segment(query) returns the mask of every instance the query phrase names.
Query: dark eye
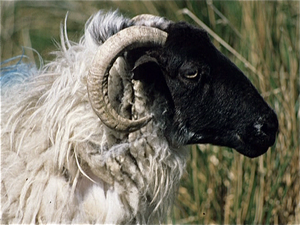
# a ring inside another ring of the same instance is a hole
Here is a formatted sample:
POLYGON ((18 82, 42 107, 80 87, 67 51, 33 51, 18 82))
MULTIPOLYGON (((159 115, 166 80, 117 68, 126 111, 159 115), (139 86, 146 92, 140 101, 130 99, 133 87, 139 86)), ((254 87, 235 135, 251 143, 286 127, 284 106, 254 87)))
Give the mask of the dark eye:
POLYGON ((197 77, 198 75, 198 69, 196 68, 194 69, 190 69, 184 72, 186 73, 182 74, 187 78, 189 79, 193 79, 197 77))

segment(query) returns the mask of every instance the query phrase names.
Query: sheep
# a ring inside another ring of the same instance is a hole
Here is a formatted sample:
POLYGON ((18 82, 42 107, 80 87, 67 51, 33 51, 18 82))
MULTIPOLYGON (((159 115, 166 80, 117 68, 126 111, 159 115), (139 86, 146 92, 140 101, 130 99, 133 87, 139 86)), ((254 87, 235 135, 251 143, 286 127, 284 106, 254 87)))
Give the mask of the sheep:
MULTIPOLYGON (((131 224, 162 223, 175 197, 181 176, 184 172, 188 151, 185 146, 192 144, 209 143, 233 148, 245 156, 256 157, 266 152, 274 143, 278 127, 277 116, 242 72, 228 59, 213 46, 206 32, 185 22, 173 22, 161 17, 149 15, 141 15, 131 19, 125 17, 116 12, 108 12, 100 11, 88 20, 84 35, 77 44, 69 42, 63 30, 61 36, 62 42, 61 51, 56 52, 56 59, 41 68, 7 72, 1 79, 2 112, 1 119, 1 160, 2 172, 1 183, 2 223, 96 223, 131 224)), ((24 67, 22 63, 15 66, 24 67)))

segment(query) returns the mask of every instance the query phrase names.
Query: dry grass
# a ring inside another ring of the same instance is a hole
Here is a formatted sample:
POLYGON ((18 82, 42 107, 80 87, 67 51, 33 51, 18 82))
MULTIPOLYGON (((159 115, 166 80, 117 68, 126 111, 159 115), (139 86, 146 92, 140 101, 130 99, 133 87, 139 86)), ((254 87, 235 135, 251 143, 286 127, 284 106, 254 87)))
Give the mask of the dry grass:
MULTIPOLYGON (((81 2, 77 1, 34 1, 16 2, 1 2, 1 60, 22 54, 22 45, 35 49, 47 60, 51 60, 52 55, 47 54, 56 49, 53 39, 59 40, 59 24, 63 21, 65 14, 69 11, 68 27, 69 39, 77 41, 82 34, 84 23, 89 16, 100 8, 109 9, 119 8, 121 12, 131 16, 142 13, 151 13, 167 17, 175 21, 184 20, 196 24, 201 21, 209 27, 215 35, 219 36, 226 44, 218 39, 214 39, 215 45, 238 65, 252 81, 266 99, 275 110, 279 118, 280 130, 276 144, 264 155, 256 159, 249 159, 229 149, 206 145, 192 146, 190 160, 180 188, 175 206, 168 221, 170 223, 240 224, 244 223, 275 224, 300 224, 300 202, 299 127, 299 58, 299 10, 299 1, 232 1, 228 2, 212 1, 132 1, 128 2, 122 1, 81 2), (184 8, 188 9, 197 19, 181 12, 184 8), (245 61, 241 60, 240 55, 245 61)), ((27 54, 37 59, 36 55, 26 50, 27 54)))

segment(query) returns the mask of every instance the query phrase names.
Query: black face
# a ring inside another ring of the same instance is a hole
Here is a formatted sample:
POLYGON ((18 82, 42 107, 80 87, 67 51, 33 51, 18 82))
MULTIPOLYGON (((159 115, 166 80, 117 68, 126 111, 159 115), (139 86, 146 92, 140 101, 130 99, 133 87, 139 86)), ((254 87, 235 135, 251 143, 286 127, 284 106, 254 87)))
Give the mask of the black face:
POLYGON ((200 29, 191 26, 185 23, 177 23, 170 25, 167 31, 169 35, 164 48, 149 53, 159 67, 164 80, 165 85, 166 95, 169 99, 172 110, 170 110, 172 120, 168 123, 165 134, 170 142, 174 145, 178 146, 186 144, 207 143, 218 145, 231 147, 235 149, 239 152, 249 157, 255 157, 265 153, 270 146, 274 144, 278 128, 278 121, 275 113, 262 98, 254 87, 241 71, 230 61, 216 49, 210 41, 206 32, 200 29))

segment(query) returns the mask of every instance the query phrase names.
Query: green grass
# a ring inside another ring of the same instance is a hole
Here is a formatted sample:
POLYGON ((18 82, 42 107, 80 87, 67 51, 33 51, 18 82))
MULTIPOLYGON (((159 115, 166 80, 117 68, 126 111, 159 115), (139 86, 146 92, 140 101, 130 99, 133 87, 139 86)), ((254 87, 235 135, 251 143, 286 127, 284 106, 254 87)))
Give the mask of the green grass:
MULTIPOLYGON (((187 170, 182 180, 175 206, 172 211, 167 223, 188 224, 245 224, 300 224, 299 131, 299 49, 299 14, 300 10, 298 1, 143 1, 84 1, 33 1, 13 2, 1 2, 1 60, 6 59, 22 53, 22 46, 30 47, 37 50, 46 61, 53 59, 49 52, 56 50, 53 39, 59 41, 59 27, 67 11, 69 11, 68 26, 69 39, 78 41, 83 32, 84 22, 99 9, 114 9, 119 8, 121 12, 129 16, 144 13, 150 13, 163 16, 175 21, 184 20, 196 25, 199 21, 181 11, 186 8, 213 31, 212 35, 218 36, 233 49, 234 53, 228 47, 212 37, 214 44, 243 70, 258 89, 267 102, 274 108, 279 118, 280 130, 276 144, 264 155, 256 159, 249 159, 230 149, 207 145, 192 146, 190 150, 190 159, 188 163, 187 170), (240 56, 248 62, 242 61, 240 56)), ((37 56, 29 52, 37 61, 37 56)))

